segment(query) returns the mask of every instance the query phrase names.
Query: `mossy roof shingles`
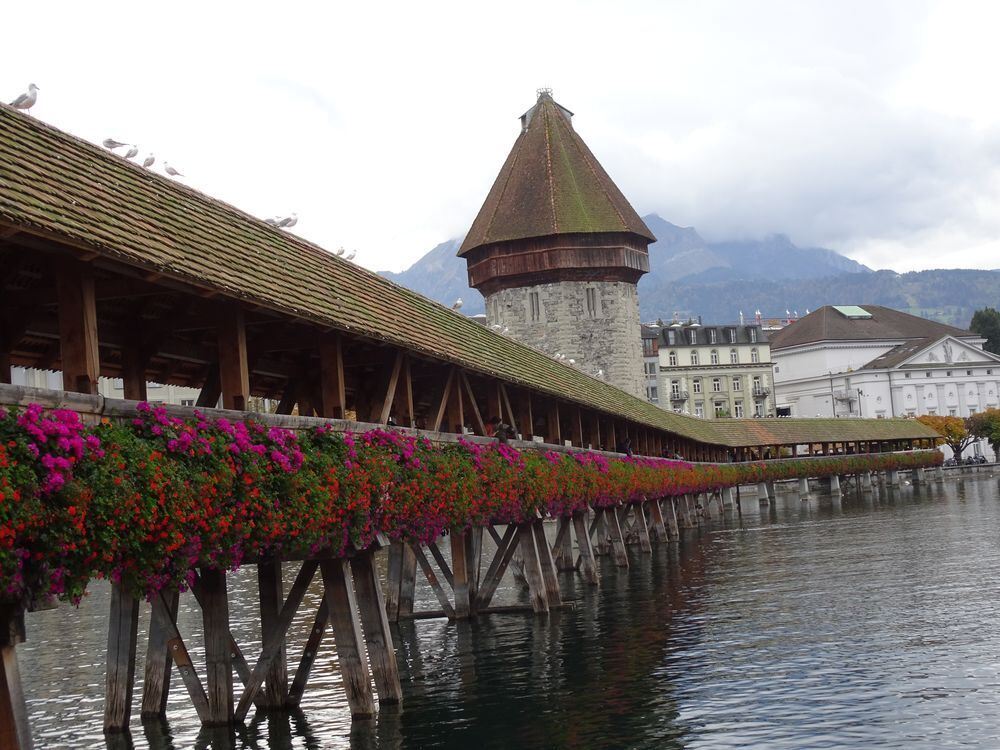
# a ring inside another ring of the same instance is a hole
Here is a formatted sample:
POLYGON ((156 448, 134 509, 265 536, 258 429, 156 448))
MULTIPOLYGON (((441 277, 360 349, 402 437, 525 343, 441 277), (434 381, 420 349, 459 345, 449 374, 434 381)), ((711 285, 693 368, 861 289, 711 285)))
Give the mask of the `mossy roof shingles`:
POLYGON ((482 207, 459 251, 459 256, 481 245, 520 239, 571 233, 633 233, 655 242, 654 236, 573 128, 568 113, 543 92, 534 108, 525 114, 527 125, 517 139, 482 207))
MULTIPOLYGON (((30 233, 52 236, 126 262, 292 315, 404 347, 592 408, 704 443, 743 445, 756 421, 737 422, 720 431, 715 423, 665 411, 504 336, 499 335, 447 308, 341 259, 293 235, 275 229, 229 205, 143 169, 97 147, 0 104, 0 220, 30 233)), ((919 437, 933 434, 914 421, 899 422, 862 422, 882 431, 895 424, 894 438, 919 437)), ((825 439, 804 420, 769 420, 768 424, 802 423, 812 440, 825 439)))

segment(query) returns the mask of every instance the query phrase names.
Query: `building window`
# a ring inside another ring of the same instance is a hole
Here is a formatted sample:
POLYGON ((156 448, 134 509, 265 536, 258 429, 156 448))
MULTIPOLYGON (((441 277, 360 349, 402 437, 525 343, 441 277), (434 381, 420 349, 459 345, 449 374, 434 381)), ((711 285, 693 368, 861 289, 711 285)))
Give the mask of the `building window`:
POLYGON ((195 399, 181 399, 180 405, 186 407, 193 407, 195 404, 195 399))
POLYGON ((702 393, 702 382, 700 378, 698 378, 693 380, 692 385, 692 389, 694 393, 698 394, 702 393))
POLYGON ((588 316, 595 319, 598 315, 598 303, 596 293, 596 289, 592 287, 588 287, 586 290, 586 303, 588 316))
POLYGON ((956 416, 956 409, 949 409, 949 416, 956 416))
POLYGON ((715 365, 719 364, 719 354, 717 350, 712 350, 710 356, 711 364, 715 365))
POLYGON ((712 392, 722 392, 721 379, 722 378, 716 377, 712 379, 712 392))
POLYGON ((667 333, 668 344, 672 346, 677 345, 677 340, 676 331, 670 329, 667 333))
POLYGON ((991 375, 993 374, 993 370, 991 369, 987 369, 986 371, 986 375, 991 375))
POLYGON ((904 374, 904 378, 909 379, 911 376, 912 375, 908 372, 904 374))
POLYGON ((668 355, 668 362, 669 366, 677 366, 678 360, 677 353, 674 351, 670 351, 668 355))
POLYGON ((754 412, 754 417, 764 417, 764 401, 759 401, 755 403, 754 412))
POLYGON ((647 357, 654 356, 658 353, 657 339, 653 338, 645 338, 642 340, 643 346, 643 355, 647 357))
POLYGON ((697 330, 693 328, 688 330, 688 338, 691 345, 697 345, 697 330))
POLYGON ((948 370, 950 371, 946 371, 946 376, 948 377, 952 376, 952 371, 948 370))
POLYGON ((714 328, 712 329, 708 329, 709 343, 712 344, 717 344, 717 332, 714 328))
POLYGON ((695 366, 699 364, 699 359, 697 350, 693 350, 690 355, 690 359, 691 365, 695 366))
POLYGON ((751 363, 759 363, 759 353, 756 347, 751 350, 751 363))
POLYGON ((752 386, 755 393, 761 389, 761 380, 760 376, 753 376, 752 381, 752 386))
POLYGON ((738 391, 742 390, 742 385, 741 376, 732 376, 732 387, 734 391, 738 391))
POLYGON ((680 384, 679 380, 672 380, 670 385, 671 387, 671 394, 672 398, 680 398, 680 384))
POLYGON ((725 402, 715 402, 714 407, 715 417, 720 418, 726 415, 727 411, 725 402))
POLYGON ((730 364, 738 364, 739 360, 738 351, 735 349, 730 349, 730 364))
POLYGON ((536 322, 540 320, 540 305, 538 292, 531 292, 529 295, 530 313, 531 321, 536 322))
POLYGON ((930 372, 926 372, 925 375, 926 378, 928 378, 932 377, 932 373, 930 372))
POLYGON ((735 328, 730 328, 732 329, 728 329, 729 343, 734 344, 737 342, 737 332, 735 328))
POLYGON ((966 373, 967 376, 971 376, 973 375, 973 371, 971 370, 967 370, 966 373))
POLYGON ((756 343, 758 340, 758 333, 756 327, 751 327, 749 330, 750 340, 752 343, 756 343))
POLYGON ((734 403, 734 417, 740 418, 744 417, 744 406, 742 400, 736 400, 734 403))
POLYGON ((653 386, 648 386, 646 390, 647 392, 647 400, 653 403, 657 403, 658 399, 657 387, 653 386))
POLYGON ((694 415, 697 417, 704 417, 704 406, 703 402, 695 402, 694 411, 694 415))

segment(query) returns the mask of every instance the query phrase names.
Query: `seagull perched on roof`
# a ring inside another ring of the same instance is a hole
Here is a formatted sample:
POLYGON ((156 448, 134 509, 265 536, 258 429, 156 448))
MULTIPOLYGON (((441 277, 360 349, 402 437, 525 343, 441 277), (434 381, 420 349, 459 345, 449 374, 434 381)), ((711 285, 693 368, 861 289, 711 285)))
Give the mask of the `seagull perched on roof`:
POLYGON ((461 309, 463 305, 463 300, 459 296, 455 301, 451 307, 451 309, 457 311, 461 309))
POLYGON ((123 157, 127 160, 134 158, 138 154, 139 150, 137 146, 132 145, 123 157))
POLYGON ((350 261, 351 261, 356 257, 357 253, 357 251, 352 251, 346 256, 345 260, 350 261))
POLYGON ((274 216, 276 217, 270 217, 264 220, 266 224, 277 227, 280 221, 282 221, 280 217, 274 216))
POLYGON ((338 257, 343 256, 345 252, 345 248, 341 245, 335 252, 335 253, 338 257))
POLYGON ((501 326, 498 324, 492 324, 491 326, 492 330, 499 331, 501 330, 501 326))
POLYGON ((37 95, 39 88, 32 82, 28 87, 28 91, 22 94, 9 104, 16 109, 24 110, 26 111, 33 107, 37 100, 37 95))
POLYGON ((104 147, 112 151, 128 144, 120 142, 112 138, 107 138, 101 143, 104 147))
POLYGON ((170 177, 185 176, 173 167, 166 162, 164 162, 164 170, 170 177))
POLYGON ((298 220, 297 215, 293 212, 289 217, 285 217, 280 220, 277 225, 280 228, 288 228, 292 227, 296 225, 298 220))
POLYGON ((151 152, 144 160, 142 164, 143 168, 148 168, 152 166, 155 162, 155 157, 151 152))

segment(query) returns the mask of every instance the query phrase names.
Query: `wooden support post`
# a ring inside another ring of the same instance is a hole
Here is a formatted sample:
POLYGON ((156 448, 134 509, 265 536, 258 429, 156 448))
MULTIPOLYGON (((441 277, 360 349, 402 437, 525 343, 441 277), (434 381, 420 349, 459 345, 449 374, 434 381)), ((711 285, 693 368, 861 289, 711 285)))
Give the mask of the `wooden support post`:
POLYGON ((696 526, 692 517, 691 508, 691 496, 688 494, 683 494, 677 501, 681 509, 681 520, 684 528, 695 528, 696 526))
POLYGON ((552 607, 561 605, 561 594, 551 551, 545 533, 543 519, 537 518, 532 521, 532 528, 536 543, 538 558, 549 606, 552 607))
POLYGON ((404 543, 400 540, 393 540, 389 546, 387 556, 387 580, 385 594, 386 613, 390 622, 397 622, 399 618, 399 604, 402 579, 403 553, 404 543))
POLYGON ((224 408, 244 411, 248 408, 250 394, 249 385, 249 371, 244 314, 240 307, 234 305, 227 308, 220 319, 217 330, 219 358, 219 367, 223 404, 224 408))
POLYGON ((221 384, 219 372, 219 368, 217 364, 211 364, 207 369, 206 377, 196 402, 196 406, 207 408, 215 408, 217 405, 221 396, 221 384))
POLYGON ((147 385, 145 377, 146 359, 137 343, 133 342, 122 348, 122 369, 123 395, 125 399, 139 401, 147 401, 147 385))
MULTIPOLYGON (((266 643, 274 636, 279 626, 279 616, 284 600, 281 563, 276 560, 260 560, 257 566, 262 638, 262 642, 266 643)), ((264 708, 274 709, 283 708, 286 699, 288 687, 285 638, 281 636, 281 644, 265 675, 265 689, 263 693, 262 704, 264 708)))
POLYGON ((412 428, 416 426, 416 418, 413 395, 411 367, 411 363, 409 355, 405 355, 404 362, 403 382, 407 419, 405 426, 412 428))
POLYGON ((587 527, 587 517, 585 511, 577 511, 573 513, 572 520, 577 542, 584 578, 590 585, 596 585, 599 580, 594 552, 591 544, 589 531, 587 527))
POLYGON ((466 532, 462 530, 452 529, 449 537, 452 556, 452 583, 455 602, 454 606, 456 619, 467 619, 471 613, 471 604, 466 541, 466 532))
POLYGON ((397 388, 402 371, 405 357, 404 350, 400 349, 397 353, 389 379, 386 394, 382 406, 379 421, 382 424, 387 424, 389 418, 392 414, 397 388))
POLYGON ((484 420, 478 406, 475 395, 470 382, 464 371, 460 373, 461 382, 467 397, 470 410, 474 420, 474 425, 477 435, 486 436, 486 428, 484 420))
POLYGON ((369 549, 351 558, 350 562, 362 626, 366 639, 367 649, 379 702, 383 704, 398 704, 403 700, 397 664, 384 600, 373 562, 373 550, 369 549))
POLYGON ((166 706, 169 694, 171 658, 167 645, 170 635, 170 624, 176 621, 179 598, 177 590, 163 595, 165 609, 152 604, 145 667, 144 683, 141 713, 142 719, 164 718, 166 714, 166 706), (164 622, 164 617, 168 618, 168 622, 164 622))
POLYGON ((104 727, 106 733, 127 731, 130 719, 134 681, 139 607, 139 600, 125 591, 123 585, 119 582, 112 585, 108 638, 104 727))
POLYGON ((479 610, 488 607, 505 572, 518 547, 519 542, 518 533, 518 526, 508 525, 502 538, 495 536, 496 533, 491 526, 490 531, 495 537, 497 549, 493 559, 482 581, 482 586, 478 595, 476 605, 479 610))
POLYGON ((522 439, 530 441, 534 435, 534 419, 532 405, 532 399, 530 391, 525 390, 520 392, 520 397, 518 400, 518 418, 515 424, 517 431, 521 434, 522 439))
POLYGON ((32 750, 33 746, 24 693, 16 653, 16 644, 24 642, 24 627, 23 614, 9 605, 0 605, 0 747, 4 750, 32 750))
POLYGON ((535 613, 547 613, 549 609, 548 600, 540 566, 531 521, 518 526, 519 549, 524 565, 524 574, 528 584, 532 606, 535 613))
POLYGON ((629 567, 628 555, 624 541, 620 523, 620 508, 612 506, 605 509, 604 517, 608 523, 612 551, 615 563, 619 567, 625 568, 629 567))
MULTIPOLYGON (((432 427, 433 431, 441 431, 443 423, 448 407, 449 400, 453 387, 455 387, 456 373, 455 368, 449 368, 447 377, 444 385, 435 420, 432 427)), ((452 428, 448 425, 444 425, 444 431, 448 432, 452 428)))
POLYGON ((413 613, 417 565, 416 556, 409 544, 403 543, 399 597, 398 616, 407 616, 413 613))
POLYGON ((594 543, 595 551, 598 556, 604 556, 610 554, 610 533, 608 527, 607 515, 610 511, 605 508, 595 508, 594 530, 595 528, 594 543))
POLYGON ((343 419, 346 402, 344 368, 341 338, 339 334, 328 334, 321 338, 319 346, 321 407, 321 417, 343 419))
POLYGON ((447 403, 447 416, 449 421, 445 428, 444 432, 452 432, 460 434, 464 433, 465 417, 462 393, 462 384, 461 371, 456 367, 452 368, 454 376, 452 380, 447 403))
POLYGON ((0 351, 0 384, 11 384, 11 362, 9 353, 5 351, 0 351))
POLYGON ((466 534, 466 557, 468 568, 468 574, 470 598, 470 604, 472 615, 476 614, 478 607, 478 598, 480 586, 480 576, 482 556, 483 527, 477 526, 468 530, 466 534))
POLYGON ((153 615, 162 625, 166 632, 168 653, 176 666, 198 716, 203 724, 207 724, 210 716, 208 698, 195 670, 192 661, 182 638, 176 627, 175 620, 176 615, 171 613, 164 594, 160 593, 153 596, 153 615))
POLYGON ((325 595, 319 607, 315 617, 294 678, 290 687, 286 702, 286 707, 292 709, 297 708, 301 701, 318 649, 322 642, 329 622, 329 611, 328 602, 325 595))
POLYGON ((203 569, 200 574, 202 616, 205 634, 206 692, 208 703, 208 716, 204 724, 211 726, 227 725, 232 723, 234 714, 233 667, 226 574, 223 570, 203 569))
POLYGON ((675 540, 679 540, 680 536, 678 521, 676 511, 676 497, 668 497, 659 502, 666 502, 668 507, 666 522, 667 520, 667 527, 668 539, 675 540))
POLYGON ((586 446, 584 436, 582 412, 581 408, 577 406, 574 411, 575 413, 573 421, 574 431, 574 438, 577 445, 581 448, 585 448, 586 446))
POLYGON ((632 506, 636 521, 636 527, 641 551, 647 553, 652 552, 650 536, 644 509, 643 504, 635 504, 632 506))
POLYGON ((653 534, 658 541, 667 542, 669 538, 663 516, 659 499, 654 498, 646 502, 650 512, 650 518, 652 522, 653 534))
POLYGON ((357 604, 351 581, 348 561, 344 559, 322 561, 321 568, 329 616, 347 699, 353 719, 370 719, 376 714, 364 640, 362 636, 357 604))
POLYGON ((557 445, 562 445, 559 406, 557 400, 551 399, 547 410, 546 423, 546 430, 545 441, 550 444, 557 445))
POLYGON ((446 615, 450 619, 455 619, 455 611, 444 590, 419 544, 415 542, 411 542, 409 546, 413 552, 419 565, 446 615))
POLYGON ((94 280, 90 270, 77 263, 60 264, 56 274, 61 369, 63 373, 63 386, 66 391, 91 394, 97 394, 100 371, 96 302, 94 280))
POLYGON ((555 543, 553 549, 555 553, 555 562, 556 568, 560 571, 570 571, 575 570, 575 564, 572 549, 572 540, 571 529, 572 521, 570 517, 560 517, 557 522, 557 533, 555 543))

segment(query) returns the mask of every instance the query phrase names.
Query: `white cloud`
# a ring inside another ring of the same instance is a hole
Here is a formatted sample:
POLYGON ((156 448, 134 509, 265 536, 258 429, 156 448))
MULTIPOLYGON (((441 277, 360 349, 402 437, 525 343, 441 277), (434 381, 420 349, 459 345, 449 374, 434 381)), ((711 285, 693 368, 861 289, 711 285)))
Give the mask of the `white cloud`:
POLYGON ((31 80, 43 87, 36 116, 94 141, 113 136, 155 151, 187 173, 189 184, 262 216, 297 210, 301 234, 331 249, 341 244, 359 250, 358 260, 372 268, 401 268, 440 241, 468 228, 516 135, 518 114, 531 105, 535 87, 552 85, 560 101, 577 113, 577 127, 639 211, 653 211, 716 238, 788 232, 797 243, 829 245, 871 265, 907 269, 945 265, 996 267, 1000 217, 1000 101, 991 94, 1000 55, 992 39, 1000 11, 992 4, 764 2, 752 3, 517 3, 479 5, 468 3, 174 3, 164 12, 129 3, 18 5, 5 10, 5 26, 33 25, 35 34, 6 34, 0 53, 0 92, 11 98, 31 80))

